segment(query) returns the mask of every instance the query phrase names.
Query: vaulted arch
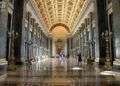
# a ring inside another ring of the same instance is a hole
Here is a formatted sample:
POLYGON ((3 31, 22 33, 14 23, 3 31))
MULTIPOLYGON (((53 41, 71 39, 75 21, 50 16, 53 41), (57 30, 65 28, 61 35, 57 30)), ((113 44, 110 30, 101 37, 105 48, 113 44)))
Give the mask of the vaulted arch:
POLYGON ((58 24, 54 24, 50 29, 49 32, 51 32, 56 28, 54 27, 60 26, 64 27, 69 34, 70 32, 70 28, 66 25, 62 23, 56 23, 58 24))

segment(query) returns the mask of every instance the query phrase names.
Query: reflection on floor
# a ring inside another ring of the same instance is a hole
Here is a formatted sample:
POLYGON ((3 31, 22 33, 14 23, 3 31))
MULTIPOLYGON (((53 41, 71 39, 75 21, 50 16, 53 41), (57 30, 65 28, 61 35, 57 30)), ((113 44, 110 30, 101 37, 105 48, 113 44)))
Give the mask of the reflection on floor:
POLYGON ((96 66, 91 65, 93 66, 83 65, 77 66, 77 63, 72 59, 61 61, 60 60, 56 58, 51 58, 53 59, 48 59, 44 61, 36 63, 31 66, 25 66, 21 68, 14 72, 10 72, 10 71, 0 77, 0 86, 120 86, 120 76, 114 75, 103 75, 100 73, 106 70, 102 69, 101 69, 96 66))

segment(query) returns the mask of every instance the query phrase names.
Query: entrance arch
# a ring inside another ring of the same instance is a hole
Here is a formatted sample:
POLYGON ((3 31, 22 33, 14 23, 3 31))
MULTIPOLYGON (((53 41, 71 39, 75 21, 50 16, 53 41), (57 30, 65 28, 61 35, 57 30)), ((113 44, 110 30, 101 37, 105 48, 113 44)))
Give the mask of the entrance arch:
POLYGON ((56 23, 58 24, 54 24, 50 29, 49 32, 52 32, 53 31, 55 27, 59 26, 63 26, 66 30, 66 32, 67 30, 69 34, 70 32, 70 30, 68 26, 62 23, 56 23))

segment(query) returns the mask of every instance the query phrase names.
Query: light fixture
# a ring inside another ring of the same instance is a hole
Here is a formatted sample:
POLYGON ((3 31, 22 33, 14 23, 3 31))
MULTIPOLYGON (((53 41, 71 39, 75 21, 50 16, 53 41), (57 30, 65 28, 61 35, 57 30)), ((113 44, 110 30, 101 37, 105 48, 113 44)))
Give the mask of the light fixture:
POLYGON ((73 67, 72 70, 83 70, 83 68, 79 67, 73 67))

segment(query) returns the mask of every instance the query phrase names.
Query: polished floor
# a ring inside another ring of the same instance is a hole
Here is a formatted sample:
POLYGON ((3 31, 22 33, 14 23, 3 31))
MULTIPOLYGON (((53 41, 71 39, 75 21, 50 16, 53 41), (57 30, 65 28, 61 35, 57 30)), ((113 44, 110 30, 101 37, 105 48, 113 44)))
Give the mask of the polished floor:
POLYGON ((33 65, 29 66, 31 65, 24 66, 20 68, 16 71, 12 72, 13 71, 8 71, 0 76, 0 86, 120 86, 120 73, 119 71, 111 70, 113 71, 108 71, 103 68, 100 68, 96 65, 89 65, 83 64, 78 66, 76 59, 71 59, 73 58, 67 59, 61 59, 61 60, 57 58, 50 58, 42 61, 36 62, 38 63, 33 63, 33 65))

